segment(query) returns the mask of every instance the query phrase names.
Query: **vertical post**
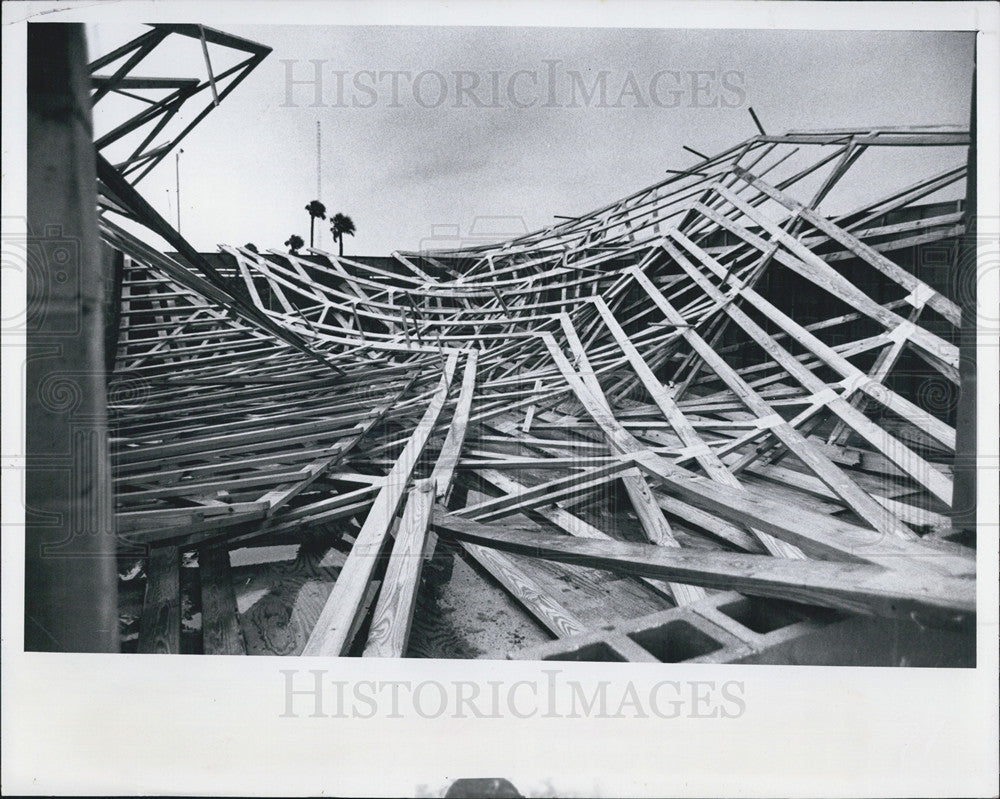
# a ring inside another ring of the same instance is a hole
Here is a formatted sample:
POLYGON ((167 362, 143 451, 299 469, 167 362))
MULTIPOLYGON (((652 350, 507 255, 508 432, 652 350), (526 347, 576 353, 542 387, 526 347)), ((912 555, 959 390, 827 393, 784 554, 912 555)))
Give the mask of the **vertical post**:
POLYGON ((36 310, 27 317, 26 348, 25 626, 25 650, 85 652, 118 651, 116 548, 106 425, 102 259, 97 229, 95 157, 91 125, 89 73, 83 25, 50 23, 28 25, 27 214, 29 259, 38 266, 37 282, 28 286, 27 308, 36 310))
POLYGON ((956 273, 953 277, 954 292, 952 298, 961 309, 960 351, 959 364, 960 391, 956 417, 956 441, 952 514, 952 523, 955 530, 975 534, 977 510, 977 359, 976 355, 977 337, 977 222, 976 91, 977 81, 974 74, 971 100, 970 129, 965 216, 965 234, 959 244, 956 273))
POLYGON ((181 230, 181 201, 179 175, 179 155, 185 151, 181 147, 175 155, 175 166, 176 196, 177 230, 179 234, 181 230))

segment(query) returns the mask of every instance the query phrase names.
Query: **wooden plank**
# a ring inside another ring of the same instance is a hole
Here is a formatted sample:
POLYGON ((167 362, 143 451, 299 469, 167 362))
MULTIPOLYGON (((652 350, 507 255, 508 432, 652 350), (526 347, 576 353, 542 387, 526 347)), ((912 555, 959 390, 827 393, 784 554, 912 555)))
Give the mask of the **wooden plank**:
POLYGON ((433 509, 435 485, 433 479, 416 481, 411 489, 404 509, 370 627, 364 657, 402 657, 406 650, 423 562, 426 537, 433 509))
POLYGON ((201 594, 203 644, 203 654, 229 655, 246 654, 245 643, 240 629, 235 595, 232 581, 228 548, 225 543, 206 545, 199 550, 198 557, 201 594))
POLYGON ((147 582, 140 624, 138 654, 180 654, 180 553, 176 545, 151 548, 147 564, 147 582))
POLYGON ((785 502, 778 502, 750 493, 740 495, 687 473, 651 452, 638 452, 633 454, 636 463, 648 473, 655 476, 681 497, 726 519, 739 523, 750 523, 798 546, 809 556, 874 563, 889 569, 910 570, 932 570, 959 575, 973 574, 975 570, 974 558, 964 557, 945 557, 922 546, 918 542, 887 537, 875 531, 851 524, 804 507, 791 507, 785 502))
MULTIPOLYGON (((586 631, 586 625, 559 602, 557 598, 537 581, 530 577, 510 558, 497 550, 463 541, 458 542, 468 554, 507 590, 538 623, 559 639, 586 631)), ((439 518, 447 514, 447 509, 439 505, 434 518, 439 518)), ((466 518, 465 523, 470 530, 480 526, 478 522, 466 518)))
MULTIPOLYGON (((679 546, 661 509, 654 500, 644 477, 635 469, 624 473, 621 478, 623 484, 648 539, 651 543, 668 546, 679 546)), ((560 323, 574 356, 579 375, 595 399, 602 404, 608 414, 613 415, 613 411, 596 376, 585 349, 568 314, 564 312, 560 316, 560 323)), ((685 604, 702 598, 704 593, 690 587, 678 586, 677 591, 681 596, 675 596, 679 604, 685 604)))
MULTIPOLYGON (((529 433, 531 426, 537 406, 536 402, 528 406, 522 428, 524 433, 529 433)), ((543 382, 540 378, 535 380, 534 388, 532 393, 536 395, 540 393, 543 383, 543 382)))
MULTIPOLYGON (((819 480, 799 472, 777 465, 752 465, 747 467, 747 472, 786 485, 794 487, 818 497, 827 498, 835 498, 834 494, 819 480)), ((906 522, 920 526, 945 526, 948 522, 948 517, 923 508, 913 506, 876 493, 872 493, 873 498, 906 522)))
MULTIPOLYGON (((856 143, 868 146, 968 146, 970 140, 968 132, 957 133, 927 133, 906 135, 896 134, 892 135, 873 133, 872 135, 851 137, 856 143)), ((787 134, 780 136, 769 136, 759 137, 758 141, 764 142, 812 144, 831 144, 843 139, 844 135, 827 136, 801 133, 803 134, 787 134)))
POLYGON ((454 513, 483 521, 491 520, 547 504, 588 491, 633 468, 634 464, 628 458, 621 458, 612 464, 591 469, 584 470, 531 487, 518 494, 510 494, 459 509, 454 513))
POLYGON ((374 572, 377 558, 404 496, 414 469, 445 403, 457 363, 457 354, 453 353, 448 359, 438 389, 395 464, 391 470, 370 511, 316 625, 307 642, 303 654, 307 656, 343 656, 350 645, 349 634, 355 622, 369 582, 374 572))
MULTIPOLYGON (((905 345, 904 337, 899 337, 888 345, 884 347, 867 373, 870 380, 878 384, 884 384, 890 373, 903 353, 905 345)), ((827 438, 827 442, 833 445, 843 445, 849 440, 852 430, 841 420, 839 420, 827 438)), ((863 413, 869 402, 868 398, 863 394, 856 394, 852 397, 845 396, 858 411, 863 413)), ((912 310, 908 317, 907 321, 915 324, 919 318, 923 308, 917 307, 912 310)))
POLYGON ((701 585, 889 618, 919 619, 922 624, 937 626, 971 625, 976 614, 975 580, 929 573, 901 573, 871 565, 778 559, 770 556, 730 553, 692 552, 646 544, 579 539, 553 534, 527 534, 514 530, 468 525, 467 520, 448 514, 434 523, 441 535, 520 554, 629 574, 692 582, 701 585))
POLYGON ((436 498, 446 503, 451 489, 455 469, 458 463, 464 443, 472 403, 475 391, 478 359, 478 350, 472 349, 467 351, 465 368, 459 396, 453 418, 432 473, 432 478, 436 484, 436 498))

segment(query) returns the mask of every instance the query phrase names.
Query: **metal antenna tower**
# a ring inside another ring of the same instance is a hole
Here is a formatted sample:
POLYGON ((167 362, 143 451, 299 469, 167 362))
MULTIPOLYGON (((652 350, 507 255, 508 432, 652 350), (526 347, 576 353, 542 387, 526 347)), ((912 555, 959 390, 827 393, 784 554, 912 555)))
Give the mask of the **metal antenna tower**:
MULTIPOLYGON (((316 179, 317 183, 316 198, 321 201, 322 195, 321 147, 321 122, 317 119, 316 128, 316 179)), ((322 224, 315 238, 317 248, 322 248, 322 242, 323 228, 322 224)))

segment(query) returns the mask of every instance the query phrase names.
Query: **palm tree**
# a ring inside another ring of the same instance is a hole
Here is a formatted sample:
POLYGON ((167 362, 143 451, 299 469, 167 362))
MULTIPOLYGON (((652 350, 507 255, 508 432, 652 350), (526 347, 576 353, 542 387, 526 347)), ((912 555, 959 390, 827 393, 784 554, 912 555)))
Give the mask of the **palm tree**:
POLYGON ((310 247, 314 247, 314 223, 317 218, 322 219, 326 219, 326 210, 325 205, 318 200, 313 200, 305 206, 305 210, 309 213, 310 219, 310 247))
POLYGON ((332 218, 331 231, 333 235, 334 241, 339 242, 339 255, 343 257, 343 236, 348 235, 353 236, 356 231, 355 225, 350 217, 338 212, 332 218))
POLYGON ((297 254, 299 249, 301 249, 304 245, 304 241, 300 235, 292 234, 283 244, 288 247, 291 254, 297 254))

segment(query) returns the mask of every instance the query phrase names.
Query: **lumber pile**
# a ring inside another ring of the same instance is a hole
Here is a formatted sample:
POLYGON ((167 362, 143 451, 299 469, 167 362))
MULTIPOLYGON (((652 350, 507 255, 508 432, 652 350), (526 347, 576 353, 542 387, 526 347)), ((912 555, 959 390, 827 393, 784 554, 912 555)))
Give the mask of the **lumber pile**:
POLYGON ((550 643, 483 655, 602 660, 814 662, 921 661, 912 653, 968 652, 975 609, 975 551, 949 538, 955 429, 949 397, 957 396, 959 305, 915 267, 913 254, 928 246, 951 247, 964 230, 961 203, 925 201, 963 181, 968 131, 945 127, 762 134, 592 213, 495 245, 439 252, 397 252, 381 262, 312 250, 305 256, 221 246, 227 274, 149 248, 105 216, 104 242, 124 254, 117 352, 109 396, 117 522, 123 550, 148 555, 138 651, 179 651, 178 578, 186 552, 200 572, 203 652, 245 652, 228 552, 239 548, 325 542, 336 552, 336 573, 289 653, 403 657, 415 626, 430 622, 425 563, 453 557, 472 569, 485 594, 502 592, 550 643), (821 205, 865 153, 902 146, 924 148, 943 170, 833 217, 821 205), (559 587, 587 574, 610 608, 624 596, 643 597, 633 614, 574 604, 559 587), (861 632, 878 641, 862 657, 841 642, 861 632), (904 627, 914 649, 900 656, 904 627))

